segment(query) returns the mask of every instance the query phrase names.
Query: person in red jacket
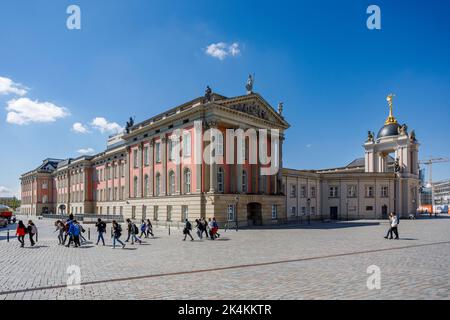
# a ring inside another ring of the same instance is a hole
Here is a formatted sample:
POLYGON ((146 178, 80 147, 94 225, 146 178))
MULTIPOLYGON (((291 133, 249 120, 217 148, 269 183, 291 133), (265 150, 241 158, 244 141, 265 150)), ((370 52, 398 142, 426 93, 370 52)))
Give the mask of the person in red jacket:
POLYGON ((16 230, 16 234, 20 243, 21 243, 21 247, 24 247, 24 239, 26 232, 26 228, 21 219, 18 223, 17 229, 16 230))

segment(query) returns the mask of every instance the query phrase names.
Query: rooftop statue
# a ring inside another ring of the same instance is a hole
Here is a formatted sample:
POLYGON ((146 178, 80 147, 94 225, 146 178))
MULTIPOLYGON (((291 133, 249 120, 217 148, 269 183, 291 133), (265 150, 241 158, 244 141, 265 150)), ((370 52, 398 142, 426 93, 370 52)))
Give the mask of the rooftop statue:
POLYGON ((247 94, 249 94, 253 93, 254 78, 255 77, 250 74, 249 73, 248 79, 246 85, 247 94))
POLYGON ((212 98, 212 91, 210 87, 208 86, 207 85, 205 92, 205 98, 206 102, 210 102, 212 98))
POLYGON ((130 128, 134 125, 134 119, 131 117, 130 117, 126 124, 126 133, 129 133, 130 132, 130 128))

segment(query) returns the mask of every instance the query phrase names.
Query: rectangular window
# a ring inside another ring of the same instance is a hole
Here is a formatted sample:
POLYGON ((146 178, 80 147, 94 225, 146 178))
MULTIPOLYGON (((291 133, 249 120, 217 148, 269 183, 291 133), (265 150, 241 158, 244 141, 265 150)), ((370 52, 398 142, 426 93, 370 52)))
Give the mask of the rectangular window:
POLYGON ((373 198, 374 196, 374 187, 372 186, 366 186, 365 189, 366 192, 365 193, 367 198, 373 198))
POLYGON ((302 185, 300 191, 300 197, 302 198, 306 198, 306 185, 302 185))
POLYGON ((381 197, 388 197, 389 195, 389 190, 388 186, 382 186, 381 191, 381 197))
POLYGON ((229 205, 228 206, 228 221, 235 221, 236 217, 235 219, 235 208, 236 210, 235 204, 231 204, 229 205))
POLYGON ((291 198, 295 198, 297 195, 296 185, 295 184, 291 184, 290 195, 291 198))
POLYGON ((335 198, 339 197, 338 192, 338 187, 336 186, 330 186, 329 189, 329 197, 331 198, 335 198))
POLYGON ((160 144, 158 141, 155 145, 155 159, 157 163, 161 162, 161 149, 160 144))
POLYGON ((366 211, 373 211, 373 206, 366 206, 366 211))
POLYGON ((296 207, 291 207, 291 214, 292 216, 296 215, 296 207))
POLYGON ((173 140, 169 139, 168 142, 168 148, 169 160, 173 160, 174 158, 174 144, 173 140))
POLYGON ((184 157, 188 157, 191 156, 191 134, 192 133, 188 132, 184 134, 183 141, 183 153, 184 157))
POLYGON ((313 214, 313 216, 316 212, 315 207, 311 207, 311 214, 313 214))
POLYGON ((149 165, 148 156, 148 147, 144 147, 143 151, 144 155, 144 165, 147 166, 149 165))
POLYGON ((313 185, 310 189, 310 196, 311 198, 315 198, 316 196, 316 187, 314 186, 313 185))
POLYGON ((346 195, 350 198, 355 198, 356 196, 356 192, 357 186, 355 185, 349 185, 347 188, 348 194, 346 195))
POLYGON ((222 132, 217 129, 216 128, 214 135, 214 139, 215 143, 214 143, 216 155, 219 156, 223 156, 223 136, 222 132))
POLYGON ((134 150, 133 153, 133 158, 134 168, 138 168, 138 150, 134 150))
POLYGON ((272 207, 272 219, 277 219, 278 208, 276 204, 273 204, 272 207))
POLYGON ((306 213, 306 207, 302 207, 301 210, 301 212, 304 216, 306 213))

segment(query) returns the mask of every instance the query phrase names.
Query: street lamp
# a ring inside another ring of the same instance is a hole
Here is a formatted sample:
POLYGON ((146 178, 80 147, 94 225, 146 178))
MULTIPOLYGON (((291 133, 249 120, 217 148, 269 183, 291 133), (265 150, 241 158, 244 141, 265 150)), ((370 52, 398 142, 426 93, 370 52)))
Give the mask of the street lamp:
POLYGON ((310 223, 310 207, 311 199, 309 198, 307 199, 308 215, 308 226, 310 223))
POLYGON ((236 206, 235 204, 235 215, 236 227, 236 231, 238 231, 238 207, 239 197, 237 194, 235 197, 236 206))
POLYGON ((346 199, 347 214, 347 222, 349 219, 349 201, 350 200, 346 199))

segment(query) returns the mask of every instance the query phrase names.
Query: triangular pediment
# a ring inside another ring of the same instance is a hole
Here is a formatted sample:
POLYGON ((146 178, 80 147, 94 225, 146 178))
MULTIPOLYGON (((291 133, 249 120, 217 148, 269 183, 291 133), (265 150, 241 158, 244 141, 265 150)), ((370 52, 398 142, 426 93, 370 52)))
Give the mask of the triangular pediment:
POLYGON ((215 103, 235 111, 241 112, 254 117, 260 119, 274 123, 282 127, 287 128, 290 126, 281 115, 277 112, 257 93, 252 93, 252 94, 215 101, 215 103))

